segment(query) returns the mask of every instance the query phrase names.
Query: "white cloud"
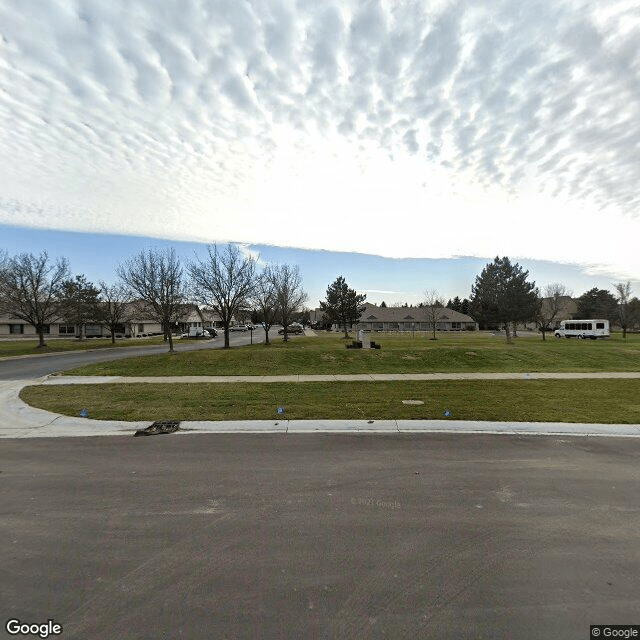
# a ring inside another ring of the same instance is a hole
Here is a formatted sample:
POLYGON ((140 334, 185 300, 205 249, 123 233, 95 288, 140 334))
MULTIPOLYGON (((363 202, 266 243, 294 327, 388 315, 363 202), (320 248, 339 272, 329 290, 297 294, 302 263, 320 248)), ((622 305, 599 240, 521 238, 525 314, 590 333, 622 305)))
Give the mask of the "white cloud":
POLYGON ((368 1, 314 3, 289 0, 265 2, 147 0, 142 2, 69 0, 45 4, 25 0, 0 4, 0 184, 0 222, 30 226, 138 234, 177 239, 267 244, 364 252, 396 257, 492 256, 501 254, 577 263, 621 277, 640 278, 640 264, 634 244, 638 237, 640 108, 636 93, 640 74, 640 11, 630 2, 532 2, 440 3, 368 1))

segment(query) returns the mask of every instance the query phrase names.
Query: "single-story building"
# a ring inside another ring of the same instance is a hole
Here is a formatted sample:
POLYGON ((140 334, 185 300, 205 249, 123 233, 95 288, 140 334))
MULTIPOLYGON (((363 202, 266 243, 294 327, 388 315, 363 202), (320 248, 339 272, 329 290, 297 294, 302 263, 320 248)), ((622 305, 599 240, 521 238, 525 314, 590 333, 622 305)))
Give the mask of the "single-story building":
MULTIPOLYGON (((436 326, 436 331, 473 331, 478 329, 477 323, 469 316, 445 307, 398 307, 381 307, 368 303, 361 314, 358 322, 349 328, 353 330, 382 331, 396 331, 400 332, 417 331, 433 331, 433 318, 435 312, 436 326)), ((321 309, 316 309, 313 316, 317 322, 321 322, 322 314, 321 309)), ((332 326, 333 330, 340 330, 337 324, 332 326)))
MULTIPOLYGON (((133 337, 155 335, 161 335, 163 331, 161 324, 155 320, 147 305, 139 301, 135 301, 127 304, 127 309, 122 322, 116 326, 116 337, 133 337)), ((207 328, 219 326, 219 317, 211 310, 205 309, 201 310, 196 304, 186 304, 179 320, 172 329, 172 333, 187 333, 191 327, 207 328)), ((0 338, 29 338, 33 339, 37 337, 36 328, 22 320, 14 318, 10 314, 0 315, 0 338)), ((55 317, 50 324, 45 325, 44 330, 45 335, 52 338, 72 338, 80 335, 80 327, 55 317)), ((111 337, 110 329, 106 324, 96 321, 85 323, 85 337, 111 337)))

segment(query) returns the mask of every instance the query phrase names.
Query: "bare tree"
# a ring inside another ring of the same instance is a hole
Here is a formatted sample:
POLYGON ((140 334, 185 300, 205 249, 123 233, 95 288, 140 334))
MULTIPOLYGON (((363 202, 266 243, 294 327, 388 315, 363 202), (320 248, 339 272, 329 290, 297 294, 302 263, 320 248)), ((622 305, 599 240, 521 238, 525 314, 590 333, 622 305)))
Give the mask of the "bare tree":
POLYGON ((444 306, 444 300, 435 289, 433 289, 425 293, 425 298, 424 303, 427 309, 426 314, 428 319, 432 326, 433 335, 431 339, 436 341, 436 331, 437 323, 441 315, 442 311, 441 311, 444 306))
POLYGON ((303 304, 307 299, 307 295, 302 286, 302 281, 298 266, 285 265, 274 266, 272 272, 272 280, 274 284, 276 292, 276 300, 277 316, 283 326, 284 341, 288 342, 288 326, 292 323, 294 315, 298 312, 303 304))
POLYGON ((224 348, 229 348, 229 328, 234 316, 244 309, 253 290, 255 275, 255 258, 243 255, 236 245, 228 244, 224 250, 218 250, 216 245, 208 246, 208 257, 203 262, 199 258, 188 266, 191 282, 191 286, 194 297, 201 303, 214 309, 219 316, 224 329, 224 348))
POLYGON ((117 274, 126 286, 147 305, 155 320, 161 324, 163 331, 168 338, 170 354, 174 351, 171 330, 173 325, 178 319, 182 311, 186 296, 182 266, 173 248, 165 250, 152 250, 144 251, 134 256, 118 267, 117 274))
POLYGON ((111 335, 112 344, 115 344, 115 336, 118 326, 124 324, 129 318, 129 302, 131 295, 127 287, 120 283, 108 285, 103 281, 100 281, 101 300, 100 311, 100 318, 109 328, 111 335))
POLYGON ((60 292, 64 281, 69 275, 68 261, 64 258, 58 258, 55 263, 51 262, 46 252, 42 252, 39 256, 24 253, 12 258, 6 258, 0 268, 0 302, 3 312, 14 318, 23 320, 34 327, 39 337, 39 347, 45 347, 44 337, 45 327, 57 318, 60 292))
POLYGON ((553 331, 554 325, 559 318, 561 313, 565 307, 567 297, 571 297, 571 293, 562 283, 553 283, 546 286, 544 290, 544 297, 538 309, 536 316, 536 323, 542 335, 543 342, 546 338, 546 332, 553 331))
POLYGON ((626 282, 621 282, 614 284, 614 288, 616 289, 617 293, 619 321, 623 331, 623 338, 626 339, 627 328, 628 328, 630 318, 629 313, 629 303, 631 292, 631 285, 630 280, 626 282))
POLYGON ((277 309, 277 294, 273 274, 274 267, 268 265, 256 279, 252 298, 253 304, 261 319, 265 333, 265 344, 270 344, 269 337, 269 331, 275 322, 277 309))

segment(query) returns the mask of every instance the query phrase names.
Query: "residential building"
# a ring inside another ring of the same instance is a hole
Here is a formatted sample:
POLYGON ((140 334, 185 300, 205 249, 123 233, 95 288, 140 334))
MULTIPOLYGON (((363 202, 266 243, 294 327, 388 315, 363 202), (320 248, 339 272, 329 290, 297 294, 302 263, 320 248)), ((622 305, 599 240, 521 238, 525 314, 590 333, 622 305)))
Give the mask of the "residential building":
MULTIPOLYGON (((433 331, 433 310, 436 314, 436 331, 460 331, 477 330, 477 323, 469 316, 445 307, 437 307, 433 309, 429 307, 381 307, 368 303, 361 314, 358 323, 349 329, 355 330, 408 332, 412 331, 433 331)), ((322 314, 321 309, 316 309, 312 315, 316 322, 321 322, 322 314)), ((338 326, 334 325, 333 330, 340 330, 338 326)))

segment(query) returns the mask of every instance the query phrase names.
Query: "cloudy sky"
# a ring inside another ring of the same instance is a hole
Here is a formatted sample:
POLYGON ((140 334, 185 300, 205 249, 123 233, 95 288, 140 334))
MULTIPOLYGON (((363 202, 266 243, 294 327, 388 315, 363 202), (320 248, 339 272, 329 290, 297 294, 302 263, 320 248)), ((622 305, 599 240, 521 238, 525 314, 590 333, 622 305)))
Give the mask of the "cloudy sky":
POLYGON ((512 257, 578 265, 609 278, 640 280, 640 9, 636 2, 552 0, 403 1, 285 0, 0 0, 0 224, 198 242, 238 242, 254 245, 354 252, 395 258, 512 257))

